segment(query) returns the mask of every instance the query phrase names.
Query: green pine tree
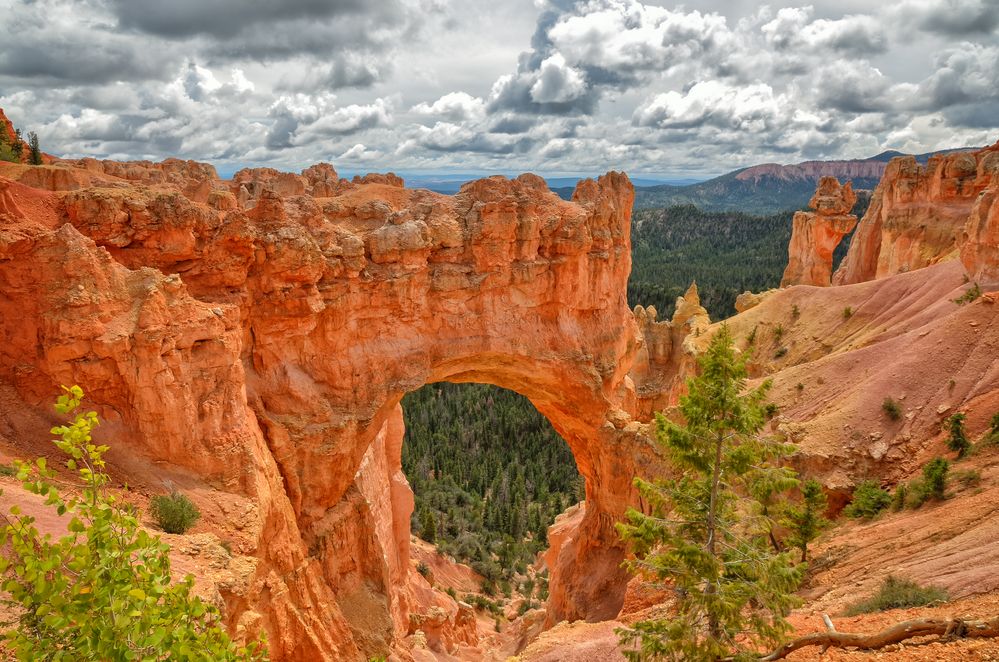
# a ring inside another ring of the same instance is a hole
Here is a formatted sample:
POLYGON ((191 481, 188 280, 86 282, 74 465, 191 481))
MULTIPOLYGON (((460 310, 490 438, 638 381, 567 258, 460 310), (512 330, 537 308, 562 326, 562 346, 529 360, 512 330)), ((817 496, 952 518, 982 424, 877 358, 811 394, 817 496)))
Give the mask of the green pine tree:
POLYGON ((679 476, 650 482, 639 478, 634 482, 645 502, 651 505, 651 515, 631 510, 618 530, 636 554, 629 568, 657 582, 667 583, 677 596, 676 611, 669 618, 636 622, 634 628, 619 630, 623 645, 639 647, 624 652, 630 660, 689 660, 754 659, 759 646, 776 646, 790 629, 785 617, 797 602, 793 594, 803 575, 803 565, 795 567, 789 553, 774 552, 767 542, 769 524, 758 501, 752 495, 752 485, 764 479, 764 474, 788 475, 786 470, 775 466, 774 459, 790 454, 794 447, 760 436, 765 419, 765 397, 770 383, 746 392, 747 354, 737 355, 729 328, 723 326, 700 361, 701 375, 688 381, 688 394, 680 399, 681 425, 657 415, 658 440, 679 476))
POLYGON ((967 453, 971 446, 971 444, 966 435, 964 430, 963 423, 965 419, 965 414, 959 412, 952 415, 948 420, 950 435, 948 442, 948 446, 951 450, 956 452, 958 459, 963 458, 967 453))
POLYGON ((820 483, 812 478, 804 482, 802 486, 802 501, 799 505, 787 507, 784 523, 791 532, 788 541, 792 546, 798 548, 801 552, 801 562, 807 561, 807 547, 809 543, 818 537, 822 530, 829 526, 830 522, 823 516, 827 506, 827 498, 820 483))
POLYGON ((425 509, 422 518, 421 535, 420 537, 428 543, 432 543, 436 542, 436 537, 437 527, 435 518, 433 512, 429 509, 425 509))
POLYGON ((31 165, 42 165, 42 159, 39 141, 39 139, 36 133, 32 131, 29 135, 30 161, 31 165))

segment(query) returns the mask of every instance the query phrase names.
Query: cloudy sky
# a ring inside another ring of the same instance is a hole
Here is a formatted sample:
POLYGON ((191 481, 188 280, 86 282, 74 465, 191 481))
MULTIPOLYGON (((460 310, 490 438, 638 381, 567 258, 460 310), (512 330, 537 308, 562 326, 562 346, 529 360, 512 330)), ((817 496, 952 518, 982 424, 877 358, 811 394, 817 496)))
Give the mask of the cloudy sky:
POLYGON ((812 3, 693 0, 686 3, 623 0, 0 0, 0 105, 19 126, 38 133, 46 150, 59 155, 158 159, 175 156, 214 162, 224 174, 250 163, 296 170, 319 160, 332 161, 341 171, 597 173, 614 168, 651 176, 707 176, 755 163, 870 156, 888 148, 914 152, 995 142, 999 137, 999 0, 816 0, 812 3))

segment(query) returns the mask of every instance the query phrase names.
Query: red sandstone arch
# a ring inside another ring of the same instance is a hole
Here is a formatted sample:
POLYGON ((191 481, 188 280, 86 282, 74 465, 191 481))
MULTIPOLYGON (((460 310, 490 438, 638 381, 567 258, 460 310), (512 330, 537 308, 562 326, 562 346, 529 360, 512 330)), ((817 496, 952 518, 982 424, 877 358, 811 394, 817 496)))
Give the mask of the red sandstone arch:
MULTIPOLYGON (((612 618, 620 607, 625 582, 614 526, 632 497, 631 479, 651 450, 637 423, 638 397, 629 373, 649 377, 650 353, 670 352, 668 332, 648 350, 624 296, 630 267, 631 183, 616 172, 578 185, 573 202, 562 201, 532 175, 476 181, 453 197, 403 189, 390 177, 352 184, 337 180, 332 168, 306 170, 303 177, 254 170, 237 177, 231 191, 205 165, 180 162, 121 166, 89 161, 34 171, 32 183, 57 189, 44 195, 62 218, 7 212, 0 235, 0 380, 34 405, 47 402, 57 383, 81 383, 110 423, 106 430, 121 451, 184 468, 202 481, 251 504, 244 513, 246 571, 221 589, 231 623, 241 634, 267 630, 275 659, 352 659, 371 643, 351 621, 357 609, 383 613, 384 641, 406 633, 408 597, 396 585, 406 576, 409 521, 405 480, 397 468, 402 433, 399 400, 404 393, 436 380, 494 383, 527 396, 568 442, 587 485, 587 509, 579 527, 553 551, 549 620, 612 618), (59 192, 79 169, 90 188, 59 192), (268 183, 277 176, 284 199, 268 183)), ((644 334, 655 333, 654 317, 642 316, 644 334)))

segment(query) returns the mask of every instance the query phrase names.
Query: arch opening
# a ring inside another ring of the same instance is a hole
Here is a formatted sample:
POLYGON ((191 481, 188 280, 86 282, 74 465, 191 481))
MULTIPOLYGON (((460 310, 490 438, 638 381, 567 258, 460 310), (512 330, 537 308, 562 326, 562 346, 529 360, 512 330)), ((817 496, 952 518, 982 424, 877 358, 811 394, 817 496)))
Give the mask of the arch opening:
POLYGON ((447 556, 467 565, 481 577, 479 589, 487 597, 520 602, 521 611, 547 600, 547 571, 537 557, 548 548, 548 530, 557 516, 584 499, 585 478, 579 474, 570 448, 528 398, 510 390, 486 384, 436 382, 407 394, 402 402, 406 426, 401 464, 414 492, 415 505, 411 520, 412 533, 447 556))

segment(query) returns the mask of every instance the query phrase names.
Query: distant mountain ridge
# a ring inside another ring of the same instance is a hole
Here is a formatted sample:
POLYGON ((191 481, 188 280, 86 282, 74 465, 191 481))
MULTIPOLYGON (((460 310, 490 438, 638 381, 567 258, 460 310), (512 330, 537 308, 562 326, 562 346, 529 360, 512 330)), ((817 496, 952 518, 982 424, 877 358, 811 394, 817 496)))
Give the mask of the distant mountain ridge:
MULTIPOLYGON (((852 160, 808 161, 796 164, 785 165, 770 163, 742 168, 703 182, 682 186, 671 185, 641 186, 636 187, 635 209, 668 207, 678 205, 692 204, 705 211, 738 211, 762 215, 772 214, 782 210, 804 209, 821 176, 832 175, 843 181, 852 180, 854 189, 872 189, 877 186, 889 161, 893 158, 907 155, 897 151, 886 151, 872 157, 852 160)), ((962 151, 970 151, 979 148, 958 148, 912 156, 923 164, 933 155, 962 151)))

